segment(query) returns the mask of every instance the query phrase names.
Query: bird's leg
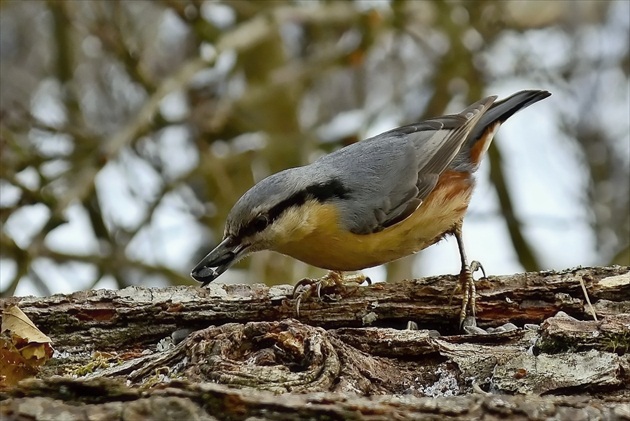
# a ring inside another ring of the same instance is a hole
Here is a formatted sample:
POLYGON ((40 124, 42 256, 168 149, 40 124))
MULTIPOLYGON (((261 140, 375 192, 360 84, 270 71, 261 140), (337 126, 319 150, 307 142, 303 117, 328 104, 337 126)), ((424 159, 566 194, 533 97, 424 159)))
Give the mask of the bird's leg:
POLYGON ((344 277, 341 271, 331 271, 323 277, 316 279, 306 278, 301 280, 294 285, 293 296, 296 300, 296 313, 299 318, 299 309, 301 302, 306 300, 312 296, 314 292, 319 300, 323 297, 321 295, 322 289, 337 288, 345 288, 349 284, 356 284, 357 287, 366 281, 371 285, 371 280, 367 277, 361 274, 355 274, 344 277), (298 290, 304 286, 304 290, 298 293, 298 290))
POLYGON ((462 304, 460 314, 460 328, 463 327, 468 315, 472 317, 472 324, 475 324, 476 290, 473 275, 477 270, 481 269, 484 277, 486 277, 485 271, 482 266, 478 261, 472 261, 469 266, 465 251, 461 229, 461 224, 459 224, 453 232, 456 238, 461 259, 461 269, 459 277, 460 284, 463 294, 462 304))

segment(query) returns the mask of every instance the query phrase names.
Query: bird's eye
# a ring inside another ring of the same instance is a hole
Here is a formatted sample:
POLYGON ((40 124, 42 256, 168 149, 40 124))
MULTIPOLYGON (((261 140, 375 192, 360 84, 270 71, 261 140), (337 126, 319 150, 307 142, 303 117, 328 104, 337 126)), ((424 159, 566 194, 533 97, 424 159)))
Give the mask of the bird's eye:
POLYGON ((253 225, 255 229, 259 232, 264 230, 268 225, 268 220, 266 216, 262 215, 258 215, 253 221, 253 225))

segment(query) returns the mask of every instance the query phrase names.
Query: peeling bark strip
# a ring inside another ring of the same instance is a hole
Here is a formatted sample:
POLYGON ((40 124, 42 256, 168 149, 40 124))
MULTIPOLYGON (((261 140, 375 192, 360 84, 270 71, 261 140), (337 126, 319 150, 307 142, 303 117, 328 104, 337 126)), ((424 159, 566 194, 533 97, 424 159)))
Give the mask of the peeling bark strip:
POLYGON ((594 419, 613 420, 630 419, 630 313, 630 268, 613 267, 524 274, 479 281, 479 315, 487 329, 480 334, 443 336, 452 330, 441 317, 456 324, 459 302, 446 306, 455 277, 440 277, 347 290, 343 297, 305 303, 299 320, 294 319, 294 301, 286 297, 291 287, 216 286, 204 291, 190 286, 159 289, 130 288, 120 291, 92 291, 42 298, 27 297, 4 300, 4 305, 15 302, 51 338, 58 353, 37 380, 28 380, 0 393, 0 416, 4 419, 49 419, 70 414, 76 419, 221 419, 245 420, 250 417, 261 419, 454 419, 594 419), (580 280, 584 281, 599 319, 593 322, 585 305, 580 280), (490 327, 501 323, 491 319, 536 322, 542 325, 490 327), (411 319, 432 330, 392 329, 411 319), (54 373, 78 378, 50 377, 54 373), (362 326, 366 320, 374 321, 374 326, 362 326))
MULTIPOLYGON (((296 317, 295 302, 290 297, 292 290, 291 286, 237 285, 210 284, 208 290, 190 286, 155 288, 130 287, 119 291, 99 290, 47 297, 14 297, 2 301, 17 304, 37 326, 65 349, 92 347, 101 350, 119 350, 133 345, 153 343, 179 329, 196 329, 233 322, 272 321, 296 317)), ((561 311, 578 318, 591 319, 584 307, 585 300, 579 281, 584 281, 598 316, 627 311, 630 301, 630 267, 618 267, 582 268, 558 272, 552 271, 493 277, 477 282, 477 322, 482 327, 499 326, 509 322, 522 326, 527 323, 537 324, 561 311)), ((450 299, 458 281, 456 276, 439 276, 395 283, 381 283, 366 287, 350 288, 342 293, 301 303, 299 321, 324 328, 374 326, 404 328, 409 320, 417 322, 420 328, 437 330, 442 334, 457 333, 460 301, 457 295, 450 299)))

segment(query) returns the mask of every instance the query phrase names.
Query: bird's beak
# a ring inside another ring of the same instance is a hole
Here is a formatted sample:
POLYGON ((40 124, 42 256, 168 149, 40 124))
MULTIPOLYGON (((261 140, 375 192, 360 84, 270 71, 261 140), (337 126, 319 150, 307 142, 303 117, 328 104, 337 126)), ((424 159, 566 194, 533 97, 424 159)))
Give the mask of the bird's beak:
POLYGON ((228 269, 234 263, 240 259, 246 252, 248 246, 240 244, 231 237, 227 237, 214 249, 199 262, 191 272, 191 277, 202 283, 202 287, 211 282, 228 269))

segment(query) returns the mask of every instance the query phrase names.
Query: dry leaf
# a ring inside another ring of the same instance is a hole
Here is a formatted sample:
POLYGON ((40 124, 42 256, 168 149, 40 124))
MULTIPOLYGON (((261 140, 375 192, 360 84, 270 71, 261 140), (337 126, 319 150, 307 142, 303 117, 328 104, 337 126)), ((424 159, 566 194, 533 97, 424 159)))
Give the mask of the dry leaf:
POLYGON ((51 339, 40 331, 26 315, 17 306, 13 305, 6 308, 3 312, 3 318, 1 328, 2 332, 8 331, 13 335, 17 336, 27 343, 50 343, 51 339))
POLYGON ((47 344, 43 344, 31 343, 19 349, 20 354, 31 364, 36 366, 43 365, 52 355, 52 348, 47 344))
POLYGON ((17 348, 13 344, 10 338, 3 334, 0 338, 0 389, 15 385, 21 380, 25 378, 34 376, 37 372, 36 368, 28 363, 22 356, 17 348))
POLYGON ((21 379, 32 376, 37 373, 37 368, 45 363, 52 357, 53 351, 50 338, 41 332, 25 314, 16 306, 9 306, 3 312, 0 341, 0 354, 1 358, 0 371, 0 386, 4 387, 14 385, 21 379))

